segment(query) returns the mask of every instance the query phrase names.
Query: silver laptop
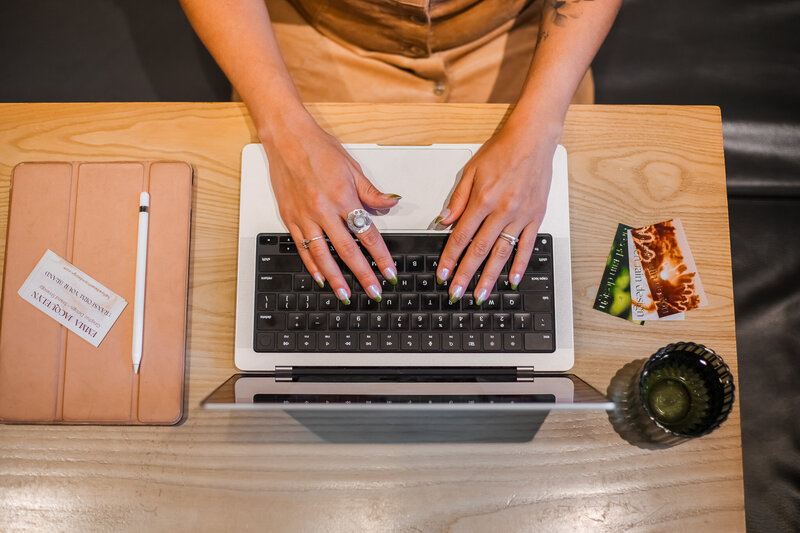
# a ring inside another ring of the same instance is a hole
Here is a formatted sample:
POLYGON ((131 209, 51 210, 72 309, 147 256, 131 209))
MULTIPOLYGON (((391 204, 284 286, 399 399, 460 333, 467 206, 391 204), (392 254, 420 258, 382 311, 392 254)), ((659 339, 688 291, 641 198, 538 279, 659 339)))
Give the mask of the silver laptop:
MULTIPOLYGON (((614 407, 604 396, 573 375, 565 374, 574 364, 567 152, 559 145, 553 157, 553 176, 546 215, 539 230, 540 238, 548 250, 551 273, 547 275, 552 322, 549 330, 534 335, 549 342, 552 349, 530 352, 521 348, 509 349, 509 339, 527 342, 526 331, 499 333, 495 344, 485 338, 479 352, 458 344, 458 350, 448 351, 443 344, 434 349, 382 350, 380 346, 358 344, 358 332, 354 344, 337 344, 334 350, 318 349, 316 344, 300 349, 301 332, 291 331, 271 336, 266 350, 258 346, 259 315, 258 294, 260 245, 286 232, 270 184, 267 158, 261 144, 246 145, 242 154, 235 343, 235 364, 243 373, 234 376, 202 402, 206 408, 267 409, 316 409, 321 408, 368 409, 610 409, 614 407)), ((344 146, 360 164, 366 176, 381 190, 402 195, 402 201, 386 215, 372 217, 375 224, 388 239, 419 235, 444 233, 433 229, 435 219, 447 202, 464 166, 481 145, 469 144, 444 144, 424 146, 383 146, 371 144, 349 144, 344 146)), ((288 255, 293 244, 286 238, 273 243, 288 255)), ((297 287, 286 284, 280 292, 293 293, 297 287)), ((335 344, 337 335, 351 338, 347 332, 332 333, 335 344)), ((322 301, 325 291, 317 291, 313 297, 322 301)))

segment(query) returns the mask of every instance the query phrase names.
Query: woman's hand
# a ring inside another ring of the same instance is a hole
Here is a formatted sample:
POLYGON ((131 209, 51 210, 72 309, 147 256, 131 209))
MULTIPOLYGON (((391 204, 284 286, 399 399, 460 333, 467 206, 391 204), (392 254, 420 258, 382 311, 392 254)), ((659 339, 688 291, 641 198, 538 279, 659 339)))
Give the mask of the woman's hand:
POLYGON ((538 229, 544 216, 552 173, 552 159, 561 131, 561 123, 554 120, 549 127, 536 129, 537 124, 530 121, 513 122, 513 114, 504 127, 488 140, 464 167, 461 179, 453 193, 448 206, 441 214, 440 225, 450 225, 456 223, 440 259, 437 271, 437 282, 446 281, 457 266, 448 290, 452 301, 460 299, 477 269, 486 260, 474 292, 477 303, 481 304, 492 291, 504 265, 511 256, 514 248, 500 233, 519 239, 515 256, 509 272, 512 287, 516 289, 525 271, 536 240, 538 229))
MULTIPOLYGON (((358 163, 350 156, 336 139, 325 132, 308 116, 298 120, 295 114, 290 125, 283 127, 272 123, 272 131, 281 133, 261 136, 267 154, 271 181, 282 219, 289 230, 304 263, 314 279, 321 287, 326 279, 337 296, 344 304, 349 304, 351 292, 324 238, 310 242, 307 250, 301 244, 304 239, 310 240, 320 236, 327 236, 341 258, 347 265, 370 297, 379 302, 381 298, 380 283, 345 224, 348 212, 366 207, 385 210, 395 205, 400 196, 380 193, 364 175, 358 163)), ((397 282, 395 265, 375 225, 357 236, 377 264, 382 275, 393 284, 397 282)))

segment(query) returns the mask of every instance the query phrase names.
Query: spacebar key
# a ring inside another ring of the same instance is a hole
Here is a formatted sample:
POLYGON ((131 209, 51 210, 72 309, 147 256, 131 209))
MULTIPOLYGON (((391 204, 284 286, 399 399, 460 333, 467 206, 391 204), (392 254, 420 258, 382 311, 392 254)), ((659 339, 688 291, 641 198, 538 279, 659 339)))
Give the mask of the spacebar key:
POLYGON ((524 338, 524 347, 526 352, 552 352, 555 350, 553 337, 552 333, 525 333, 524 338))

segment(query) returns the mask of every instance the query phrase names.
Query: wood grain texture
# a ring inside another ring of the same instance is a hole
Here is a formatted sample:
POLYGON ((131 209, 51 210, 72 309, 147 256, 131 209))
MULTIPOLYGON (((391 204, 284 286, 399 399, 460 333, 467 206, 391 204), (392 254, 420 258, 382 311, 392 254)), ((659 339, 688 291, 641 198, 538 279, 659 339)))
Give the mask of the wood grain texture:
MULTIPOLYGON (((744 510, 738 400, 728 421, 711 435, 670 449, 646 449, 622 440, 603 413, 553 413, 545 419, 532 441, 491 443, 331 444, 287 414, 218 413, 199 410, 198 402, 232 373, 240 148, 257 139, 245 109, 241 104, 0 104, 0 254, 4 254, 10 173, 21 161, 173 159, 189 161, 196 170, 191 256, 187 420, 171 428, 0 426, 0 530, 123 531, 233 529, 283 531, 495 531, 744 530, 744 510)), ((576 348, 575 372, 604 392, 620 368, 675 340, 693 340, 715 348, 737 373, 728 223, 720 117, 717 107, 573 106, 562 139, 569 155, 576 348), (650 224, 676 216, 682 218, 711 305, 688 313, 685 321, 638 326, 590 309, 617 223, 650 224)), ((382 105, 328 104, 308 106, 324 127, 344 141, 413 144, 484 141, 501 124, 509 109, 501 105, 382 105)), ((335 432, 335 421, 318 421, 335 432)))

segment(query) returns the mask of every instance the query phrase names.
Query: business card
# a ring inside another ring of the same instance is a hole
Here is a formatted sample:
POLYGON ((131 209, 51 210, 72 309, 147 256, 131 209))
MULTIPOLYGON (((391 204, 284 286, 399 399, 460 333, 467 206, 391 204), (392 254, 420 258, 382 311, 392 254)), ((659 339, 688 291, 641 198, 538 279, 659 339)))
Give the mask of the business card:
POLYGON ((48 249, 17 293, 35 307, 97 348, 128 303, 124 299, 67 261, 48 249))
POLYGON ((633 228, 629 228, 626 232, 629 253, 628 256, 630 274, 630 294, 631 314, 633 320, 684 320, 684 313, 677 313, 661 317, 659 316, 657 305, 653 298, 649 283, 634 241, 632 234, 633 228))
POLYGON ((593 308, 602 312, 640 324, 644 323, 639 319, 635 319, 632 314, 628 240, 628 234, 632 227, 624 224, 618 224, 616 234, 607 258, 606 264, 598 290, 593 308))

